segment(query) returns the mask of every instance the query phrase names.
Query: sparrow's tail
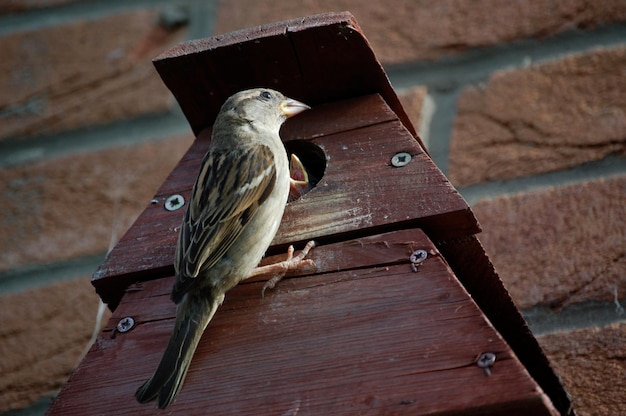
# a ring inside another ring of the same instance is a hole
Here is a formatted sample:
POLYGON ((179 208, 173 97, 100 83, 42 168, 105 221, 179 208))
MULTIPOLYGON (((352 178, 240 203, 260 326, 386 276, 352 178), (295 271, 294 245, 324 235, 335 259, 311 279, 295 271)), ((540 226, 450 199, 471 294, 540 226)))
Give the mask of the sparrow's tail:
POLYGON ((158 397, 158 407, 162 409, 167 407, 173 402, 183 383, 190 363, 204 330, 213 316, 217 308, 223 299, 223 294, 216 299, 214 296, 200 296, 188 294, 178 306, 175 327, 160 363, 152 376, 139 388, 135 394, 136 399, 141 403, 152 401, 158 397))

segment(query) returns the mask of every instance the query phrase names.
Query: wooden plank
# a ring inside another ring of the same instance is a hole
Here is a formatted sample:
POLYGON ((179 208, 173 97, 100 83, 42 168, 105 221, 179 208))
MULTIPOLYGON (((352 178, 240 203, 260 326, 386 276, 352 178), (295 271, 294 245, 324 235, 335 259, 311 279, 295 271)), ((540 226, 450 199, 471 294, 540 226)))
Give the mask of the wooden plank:
MULTIPOLYGON (((371 95, 317 107, 302 114, 303 120, 290 126, 283 134, 287 144, 296 139, 307 140, 323 149, 327 162, 326 172, 314 189, 299 200, 289 204, 286 209, 281 226, 273 243, 273 252, 284 250, 287 244, 304 242, 309 239, 319 239, 328 242, 374 233, 414 226, 424 228, 434 240, 462 237, 479 232, 480 228, 466 203, 400 122, 379 95, 371 95), (401 168, 394 168, 389 161, 396 152, 409 152, 413 161, 401 168)), ((188 199, 208 143, 209 131, 204 131, 155 196, 156 203, 150 204, 120 241, 94 275, 92 281, 103 300, 114 307, 127 286, 135 281, 158 277, 171 273, 176 241, 184 209, 171 212, 163 209, 163 202, 168 195, 179 194, 188 199)))
POLYGON ((474 300, 517 355, 530 374, 538 383, 551 400, 562 415, 574 415, 570 396, 564 389, 559 378, 554 372, 548 360, 507 291, 477 237, 473 236, 463 239, 446 241, 438 245, 445 258, 468 292, 472 294, 474 300))
POLYGON ((344 233, 376 233, 397 227, 418 226, 424 229, 432 239, 441 240, 470 235, 480 231, 478 224, 466 203, 430 159, 411 138, 400 122, 395 121, 379 124, 316 139, 311 141, 322 148, 328 159, 325 175, 313 190, 288 206, 283 217, 280 235, 275 239, 276 244, 317 238, 329 241, 339 240, 344 233), (406 152, 412 155, 411 163, 401 168, 392 167, 390 160, 398 152, 406 152))
POLYGON ((196 135, 211 126, 224 100, 237 91, 253 87, 266 86, 279 90, 287 95, 312 105, 375 93, 380 93, 405 126, 424 148, 387 77, 354 17, 348 12, 329 13, 260 26, 213 37, 185 42, 165 52, 154 60, 154 64, 165 84, 176 98, 196 135))
MULTIPOLYGON (((390 266, 400 264, 408 264, 408 258, 413 250, 420 249, 431 250, 430 255, 435 256, 440 254, 432 249, 431 245, 423 246, 415 242, 415 230, 404 230, 386 234, 362 237, 358 239, 341 242, 326 246, 320 246, 311 251, 308 257, 316 263, 315 270, 298 271, 287 276, 292 277, 299 277, 357 268, 390 266), (362 256, 363 251, 367 252, 367 257, 362 256), (340 251, 340 256, 333 254, 340 251)), ((133 304, 138 300, 158 296, 165 296, 169 294, 174 283, 171 278, 158 279, 158 283, 151 284, 149 291, 145 289, 145 285, 141 282, 132 285, 125 291, 132 294, 125 297, 116 310, 116 314, 133 314, 125 309, 130 305, 133 309, 137 307, 133 304)), ((154 319, 161 319, 171 313, 160 308, 156 309, 149 307, 138 313, 145 315, 161 314, 161 318, 151 318, 154 319)), ((286 259, 286 253, 266 257, 261 261, 261 265, 272 264, 286 259)), ((248 282, 263 281, 262 277, 244 281, 248 282)), ((144 319, 134 317, 140 322, 144 319)), ((113 326, 105 329, 112 330, 113 326)))
MULTIPOLYGON (((556 414, 549 401, 529 376, 515 355, 476 306, 432 244, 420 230, 406 230, 316 248, 310 255, 320 264, 317 273, 284 280, 264 298, 260 298, 261 282, 244 283, 231 290, 205 333, 191 365, 185 385, 167 414, 250 414, 261 415, 292 414, 484 414, 533 415, 556 414), (498 358, 489 377, 475 365, 476 356, 485 351, 495 352, 498 358), (427 250, 431 254, 414 274, 407 260, 408 253, 418 248, 427 250)), ((134 329, 111 339, 109 331, 104 331, 50 409, 49 415, 100 414, 154 414, 155 404, 140 405, 134 401, 134 391, 154 370, 172 329, 175 306, 169 301, 167 286, 174 281, 170 278, 142 283, 142 289, 128 292, 109 322, 109 329, 122 317, 131 316, 138 322, 134 329)))

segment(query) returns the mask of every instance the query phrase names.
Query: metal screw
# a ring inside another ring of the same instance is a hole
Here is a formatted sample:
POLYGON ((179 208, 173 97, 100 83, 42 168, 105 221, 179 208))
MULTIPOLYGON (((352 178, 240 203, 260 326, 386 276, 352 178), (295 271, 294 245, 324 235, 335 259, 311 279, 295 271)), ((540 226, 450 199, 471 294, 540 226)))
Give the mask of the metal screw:
POLYGON ((428 255, 427 251, 422 249, 420 249, 415 251, 410 255, 409 259, 411 263, 411 267, 413 272, 417 272, 418 270, 418 266, 420 265, 427 259, 428 255))
POLYGON ((184 206, 185 202, 184 197, 178 194, 176 194, 169 196, 166 200, 164 206, 167 211, 173 211, 177 210, 183 206, 184 206))
POLYGON ((391 164, 395 167, 401 167, 405 166, 411 161, 412 157, 410 153, 406 152, 399 152, 394 155, 391 160, 391 164))
POLYGON ((132 329, 135 323, 134 319, 131 317, 125 317, 120 320, 117 324, 116 328, 118 332, 123 333, 127 332, 132 329))
POLYGON ((496 354, 491 352, 486 352, 481 354, 480 354, 476 361, 476 365, 480 368, 482 368, 487 376, 491 376, 491 366, 495 363, 496 359, 496 354))

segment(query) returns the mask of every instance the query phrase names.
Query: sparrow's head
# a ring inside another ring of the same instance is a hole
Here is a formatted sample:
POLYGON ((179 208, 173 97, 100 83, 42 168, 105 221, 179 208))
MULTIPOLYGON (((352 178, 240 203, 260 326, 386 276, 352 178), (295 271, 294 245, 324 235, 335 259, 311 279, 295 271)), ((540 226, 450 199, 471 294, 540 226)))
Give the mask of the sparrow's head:
POLYGON ((280 128, 281 124, 288 118, 310 108, 309 106, 293 99, 288 98, 278 91, 266 88, 256 88, 238 92, 227 99, 220 111, 216 120, 216 125, 222 121, 238 121, 249 123, 254 129, 263 128, 268 128, 277 132, 280 128))

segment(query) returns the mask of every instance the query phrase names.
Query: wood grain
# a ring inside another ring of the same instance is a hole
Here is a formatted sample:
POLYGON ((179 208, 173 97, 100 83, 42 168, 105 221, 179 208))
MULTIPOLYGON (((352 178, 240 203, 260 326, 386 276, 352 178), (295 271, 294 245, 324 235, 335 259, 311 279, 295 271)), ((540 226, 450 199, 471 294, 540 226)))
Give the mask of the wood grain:
MULTIPOLYGON (((288 414, 434 414, 555 414, 546 398, 507 345, 474 303, 433 245, 421 230, 413 229, 318 247, 311 254, 320 265, 315 274, 285 279, 262 300, 260 296, 261 282, 244 283, 231 290, 205 333, 190 368, 186 382, 177 400, 168 410, 168 414, 246 414, 265 415, 288 414), (473 361, 484 351, 494 351, 498 357, 489 378, 473 361), (418 247, 431 253, 415 274, 406 257, 418 247)), ((168 278, 142 283, 142 289, 128 292, 111 319, 109 329, 122 317, 131 316, 138 322, 133 330, 110 338, 110 331, 104 331, 51 409, 50 414, 154 414, 155 404, 140 405, 134 401, 134 391, 154 370, 172 329, 175 309, 168 297, 168 278)))

